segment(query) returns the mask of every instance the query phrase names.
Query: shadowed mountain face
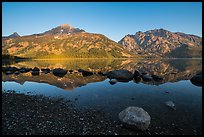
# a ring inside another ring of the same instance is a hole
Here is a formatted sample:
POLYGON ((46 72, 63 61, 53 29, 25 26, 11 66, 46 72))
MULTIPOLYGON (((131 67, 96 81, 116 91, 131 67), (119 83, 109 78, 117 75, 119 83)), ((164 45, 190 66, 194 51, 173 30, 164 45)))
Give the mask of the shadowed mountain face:
POLYGON ((171 60, 77 60, 55 61, 35 61, 19 62, 15 64, 8 66, 14 66, 18 68, 24 67, 33 68, 36 66, 40 68, 49 68, 52 70, 58 67, 68 70, 73 70, 67 73, 64 77, 58 77, 50 73, 46 74, 42 73, 36 76, 31 76, 31 72, 23 73, 16 75, 15 74, 7 75, 2 72, 2 81, 15 81, 22 84, 27 81, 30 81, 42 83, 47 83, 59 87, 63 89, 70 90, 74 88, 87 85, 86 84, 103 81, 108 78, 97 73, 99 72, 108 72, 113 70, 122 69, 128 70, 133 73, 137 68, 140 72, 144 72, 148 75, 155 75, 160 76, 164 79, 161 81, 142 81, 144 80, 138 81, 146 84, 155 85, 159 85, 168 82, 177 82, 181 80, 188 80, 198 73, 202 71, 202 60, 196 59, 192 60, 192 59, 183 60, 173 59, 171 60), (82 69, 95 73, 90 76, 83 76, 81 72, 78 72, 78 69, 82 69))
POLYGON ((19 37, 15 38, 3 39, 2 48, 2 55, 7 54, 20 57, 31 58, 113 58, 130 57, 134 57, 133 53, 130 52, 121 45, 109 39, 105 36, 101 34, 88 33, 81 29, 75 28, 67 24, 65 24, 52 29, 43 33, 26 36, 19 37))
POLYGON ((144 32, 139 31, 134 35, 127 35, 119 41, 119 43, 125 46, 128 50, 136 53, 142 55, 156 56, 171 57, 202 57, 202 38, 194 35, 186 34, 178 32, 174 33, 167 30, 161 29, 154 29, 156 30, 152 30, 144 32))

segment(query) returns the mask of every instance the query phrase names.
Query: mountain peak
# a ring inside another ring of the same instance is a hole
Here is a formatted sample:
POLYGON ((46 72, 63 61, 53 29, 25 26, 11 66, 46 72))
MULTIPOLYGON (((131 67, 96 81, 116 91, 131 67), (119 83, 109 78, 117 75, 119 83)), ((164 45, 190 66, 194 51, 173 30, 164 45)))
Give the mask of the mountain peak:
POLYGON ((42 32, 43 35, 47 34, 52 35, 59 35, 64 34, 65 35, 69 35, 73 33, 86 32, 84 30, 77 28, 75 28, 71 26, 67 23, 68 24, 63 24, 54 28, 43 33, 42 32))
POLYGON ((65 28, 73 28, 73 27, 69 25, 71 24, 66 23, 68 24, 64 24, 60 25, 60 27, 65 28))
POLYGON ((7 37, 12 38, 20 37, 20 35, 16 32, 15 32, 7 37))

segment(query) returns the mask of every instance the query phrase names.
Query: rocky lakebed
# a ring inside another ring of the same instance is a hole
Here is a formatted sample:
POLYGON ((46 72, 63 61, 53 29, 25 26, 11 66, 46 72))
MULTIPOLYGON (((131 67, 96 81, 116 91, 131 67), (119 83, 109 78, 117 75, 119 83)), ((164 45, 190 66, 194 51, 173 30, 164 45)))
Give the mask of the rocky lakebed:
POLYGON ((41 96, 32 96, 21 94, 17 94, 15 92, 11 93, 2 93, 2 134, 5 135, 153 135, 166 134, 171 135, 178 134, 182 134, 182 130, 173 124, 168 127, 161 127, 152 122, 147 129, 143 131, 129 127, 125 125, 119 121, 112 120, 109 114, 105 113, 101 110, 94 109, 88 108, 77 109, 75 106, 75 100, 70 100, 66 101, 62 99, 53 99, 41 96), (173 127, 176 131, 167 130, 173 127))

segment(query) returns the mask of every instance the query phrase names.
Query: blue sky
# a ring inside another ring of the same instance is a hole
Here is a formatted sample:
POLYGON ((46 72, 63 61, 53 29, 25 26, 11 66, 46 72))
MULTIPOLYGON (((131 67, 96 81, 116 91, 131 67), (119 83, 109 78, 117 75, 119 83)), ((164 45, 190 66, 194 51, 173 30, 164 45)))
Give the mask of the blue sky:
POLYGON ((169 30, 173 32, 182 32, 195 35, 202 36, 202 3, 200 2, 140 2, 64 2, 49 2, 51 3, 43 2, 2 2, 2 32, 3 36, 7 36, 14 32, 18 32, 20 35, 28 35, 36 33, 40 33, 46 31, 59 25, 69 23, 71 26, 83 29, 88 32, 94 33, 98 33, 103 34, 115 41, 119 41, 123 37, 128 34, 134 34, 138 31, 147 31, 147 30, 163 28, 169 30))

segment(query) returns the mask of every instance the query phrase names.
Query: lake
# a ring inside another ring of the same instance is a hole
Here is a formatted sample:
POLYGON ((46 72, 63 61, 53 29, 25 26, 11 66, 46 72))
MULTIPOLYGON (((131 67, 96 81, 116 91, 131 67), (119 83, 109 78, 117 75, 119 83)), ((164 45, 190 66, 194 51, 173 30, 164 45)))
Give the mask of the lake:
POLYGON ((202 134, 202 86, 197 86, 190 81, 191 78, 198 73, 202 72, 202 59, 124 59, 70 59, 68 60, 31 60, 8 63, 9 62, 3 62, 1 67, 6 67, 10 66, 19 68, 24 67, 35 68, 33 67, 44 68, 51 68, 49 69, 60 68, 71 70, 65 76, 61 77, 56 76, 51 73, 41 73, 34 77, 31 72, 7 75, 2 72, 2 92, 8 92, 14 89, 18 94, 37 95, 41 95, 53 98, 63 98, 69 100, 74 100, 76 104, 76 107, 81 108, 85 107, 90 108, 96 108, 109 114, 113 120, 118 120, 118 113, 129 106, 136 106, 141 107, 151 115, 151 124, 170 128, 168 129, 173 132, 181 132, 184 134, 202 134), (113 70, 117 70, 119 69, 124 69, 133 73, 136 69, 147 75, 157 75, 163 78, 163 80, 157 81, 153 80, 149 81, 137 80, 133 80, 126 82, 118 82, 113 85, 109 83, 110 79, 105 76, 98 74, 98 72, 107 72, 113 70), (95 74, 88 76, 83 76, 77 69, 81 69, 93 72, 95 74), (165 105, 165 101, 173 101, 177 110, 173 110, 165 105))

